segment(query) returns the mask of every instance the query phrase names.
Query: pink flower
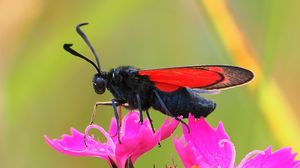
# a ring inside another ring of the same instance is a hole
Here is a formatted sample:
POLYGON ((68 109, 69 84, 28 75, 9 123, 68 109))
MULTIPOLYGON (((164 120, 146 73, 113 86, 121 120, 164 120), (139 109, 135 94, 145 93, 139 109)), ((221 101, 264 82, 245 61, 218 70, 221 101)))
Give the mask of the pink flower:
POLYGON ((139 112, 129 112, 123 119, 120 134, 121 144, 118 143, 117 132, 117 124, 115 118, 112 119, 109 132, 107 132, 101 127, 97 125, 89 125, 85 131, 86 135, 88 134, 89 130, 94 128, 100 131, 104 135, 108 142, 102 142, 95 140, 93 136, 87 136, 86 141, 87 147, 84 143, 84 134, 79 132, 75 129, 71 128, 71 135, 62 135, 62 139, 56 139, 50 140, 46 135, 45 138, 46 142, 52 147, 58 151, 64 154, 75 156, 89 156, 98 157, 106 160, 112 168, 113 167, 124 168, 126 164, 135 162, 137 158, 157 145, 161 141, 166 138, 169 137, 176 128, 179 122, 173 119, 171 122, 168 117, 164 122, 161 127, 154 134, 151 128, 149 120, 145 118, 143 125, 140 124, 139 119, 139 112))
POLYGON ((241 162, 238 166, 234 166, 235 158, 235 149, 233 144, 224 129, 222 122, 219 123, 217 128, 213 128, 206 122, 204 118, 196 119, 191 115, 190 115, 188 120, 188 124, 190 129, 190 134, 187 130, 183 125, 184 136, 179 139, 174 138, 173 142, 178 153, 185 167, 190 168, 234 168, 293 168, 300 167, 300 161, 294 161, 296 154, 292 154, 290 148, 283 148, 275 152, 272 152, 272 148, 268 147, 265 151, 260 151, 256 150, 249 153, 241 162))

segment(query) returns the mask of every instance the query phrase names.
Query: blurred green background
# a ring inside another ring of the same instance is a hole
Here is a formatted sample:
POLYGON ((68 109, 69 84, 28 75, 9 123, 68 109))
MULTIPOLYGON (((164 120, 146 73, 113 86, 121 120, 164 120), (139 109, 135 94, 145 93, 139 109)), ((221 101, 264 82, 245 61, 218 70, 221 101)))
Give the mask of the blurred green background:
MULTIPOLYGON (((38 0, 1 0, 0 5, 0 58, 1 81, 0 110, 0 167, 14 168, 57 167, 107 167, 106 162, 97 158, 72 157, 63 155, 52 149, 44 142, 43 135, 47 134, 51 138, 57 138, 64 133, 69 133, 70 126, 82 131, 88 123, 93 106, 96 101, 104 101, 109 100, 113 97, 108 92, 101 96, 95 94, 91 86, 91 79, 95 72, 94 68, 82 60, 74 57, 63 50, 62 45, 66 43, 73 43, 76 49, 87 56, 91 56, 89 49, 75 32, 75 25, 82 22, 91 23, 83 28, 101 57, 100 61, 102 66, 105 70, 122 65, 131 65, 141 68, 153 68, 175 66, 205 64, 225 64, 236 65, 231 55, 226 49, 214 27, 213 22, 206 12, 201 0, 167 0, 163 1, 143 0, 110 0, 88 1, 54 0, 50 1, 38 0)), ((263 80, 274 79, 283 94, 277 97, 270 97, 270 99, 282 98, 286 101, 294 120, 299 121, 300 115, 298 108, 300 77, 299 66, 300 22, 299 18, 300 1, 279 1, 255 0, 249 1, 227 0, 227 6, 256 57, 264 75, 263 80)), ((238 161, 250 151, 256 149, 262 150, 271 144, 276 150, 283 144, 274 138, 277 130, 271 127, 262 110, 261 104, 266 104, 274 108, 282 101, 266 101, 267 95, 262 103, 258 91, 262 89, 258 86, 253 90, 248 90, 246 86, 223 91, 222 94, 204 96, 214 100, 218 103, 218 108, 207 118, 214 127, 221 119, 236 148, 238 161)), ((136 167, 163 167, 174 158, 176 165, 183 167, 170 139, 163 142, 161 148, 155 148, 137 160, 136 167)), ((112 108, 106 107, 99 107, 97 117, 97 123, 107 129, 110 120, 113 115, 112 108)), ((166 117, 157 111, 150 110, 157 128, 166 117)), ((299 146, 300 142, 294 139, 293 143, 283 143, 290 146, 299 146)), ((181 136, 181 130, 179 126, 174 136, 181 136)), ((295 125, 299 131, 299 122, 295 125)), ((282 128, 279 121, 278 128, 282 128)), ((270 111, 268 117, 272 118, 270 111)))

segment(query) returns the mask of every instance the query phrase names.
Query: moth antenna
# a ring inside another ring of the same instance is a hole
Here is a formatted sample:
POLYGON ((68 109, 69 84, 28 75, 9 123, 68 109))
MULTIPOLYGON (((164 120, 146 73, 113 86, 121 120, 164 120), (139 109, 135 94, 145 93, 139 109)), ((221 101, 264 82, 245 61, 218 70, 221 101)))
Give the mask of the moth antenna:
POLYGON ((64 46, 63 46, 66 51, 67 51, 71 54, 78 57, 83 59, 93 65, 99 74, 101 74, 101 71, 100 70, 95 63, 86 57, 76 51, 71 48, 71 46, 74 44, 64 44, 64 46))
POLYGON ((76 27, 76 29, 77 33, 81 36, 88 46, 92 52, 96 60, 97 65, 99 70, 101 71, 101 67, 99 62, 99 58, 95 50, 91 44, 89 40, 85 34, 80 28, 80 27, 89 24, 86 22, 84 23, 78 24, 76 27))

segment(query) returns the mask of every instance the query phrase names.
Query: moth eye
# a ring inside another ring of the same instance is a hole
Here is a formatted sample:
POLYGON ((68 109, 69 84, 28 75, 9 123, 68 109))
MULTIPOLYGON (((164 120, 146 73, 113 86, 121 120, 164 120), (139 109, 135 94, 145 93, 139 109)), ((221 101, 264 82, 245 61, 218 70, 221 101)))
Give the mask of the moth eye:
POLYGON ((101 77, 97 76, 96 75, 93 81, 93 85, 94 89, 97 94, 103 94, 105 92, 106 86, 107 81, 101 77))

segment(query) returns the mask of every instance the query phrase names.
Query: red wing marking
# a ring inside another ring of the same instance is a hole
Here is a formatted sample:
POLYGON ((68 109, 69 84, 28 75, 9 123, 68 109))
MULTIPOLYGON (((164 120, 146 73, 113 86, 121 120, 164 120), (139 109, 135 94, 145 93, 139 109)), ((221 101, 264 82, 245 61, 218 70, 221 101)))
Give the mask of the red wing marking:
POLYGON ((148 70, 143 70, 139 71, 139 74, 148 76, 150 81, 154 82, 155 84, 160 90, 169 92, 177 89, 180 87, 200 88, 204 87, 209 86, 222 80, 223 80, 223 75, 218 72, 205 69, 196 67, 183 67, 179 68, 168 68, 164 69, 148 70))
POLYGON ((155 82, 155 87, 162 91, 168 92, 172 92, 178 89, 180 87, 178 86, 172 85, 163 83, 155 82))
POLYGON ((180 87, 199 88, 207 90, 216 89, 221 89, 243 84, 249 81, 253 78, 253 73, 250 71, 239 67, 223 65, 204 65, 200 66, 180 67, 169 68, 165 68, 148 70, 140 70, 138 73, 143 76, 147 76, 150 81, 154 82, 155 86, 159 89, 166 92, 171 92, 176 90, 180 87))

